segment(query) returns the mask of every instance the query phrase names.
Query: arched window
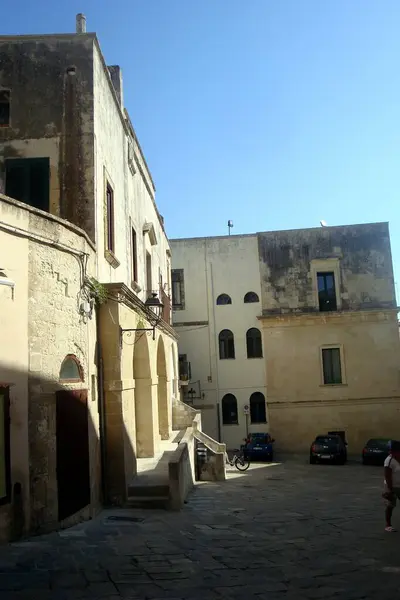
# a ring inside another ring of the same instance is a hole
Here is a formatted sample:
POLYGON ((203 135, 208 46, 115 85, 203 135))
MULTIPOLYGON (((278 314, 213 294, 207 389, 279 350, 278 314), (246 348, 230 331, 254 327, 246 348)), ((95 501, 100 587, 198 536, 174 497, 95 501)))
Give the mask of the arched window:
POLYGON ((247 353, 247 358, 258 358, 262 357, 262 346, 261 333, 259 329, 255 328, 252 328, 247 331, 246 335, 247 353))
POLYGON ((236 397, 232 394, 226 394, 222 399, 222 419, 224 425, 229 425, 238 424, 238 413, 237 402, 236 397))
POLYGON ((224 294, 219 295, 216 302, 217 305, 228 305, 232 304, 232 302, 231 297, 227 294, 224 293, 224 294))
POLYGON ((68 382, 72 383, 75 382, 79 382, 83 381, 83 371, 81 366, 78 360, 74 355, 71 354, 66 356, 61 366, 59 377, 60 381, 68 382))
POLYGON ((219 337, 219 353, 220 359, 234 359, 235 357, 234 335, 233 335, 232 331, 225 329, 220 332, 219 337))
POLYGON ((255 424, 260 423, 267 423, 266 414, 266 408, 265 399, 264 395, 260 392, 256 392, 251 395, 250 400, 250 411, 251 423, 255 424))
POLYGON ((249 292, 245 294, 244 299, 244 303, 254 303, 259 302, 259 296, 254 292, 249 292))

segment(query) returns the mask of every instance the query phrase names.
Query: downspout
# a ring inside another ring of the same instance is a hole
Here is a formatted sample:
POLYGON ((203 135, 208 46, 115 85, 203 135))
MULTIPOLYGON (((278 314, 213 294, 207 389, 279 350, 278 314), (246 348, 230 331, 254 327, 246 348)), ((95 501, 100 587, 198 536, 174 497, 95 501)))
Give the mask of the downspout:
POLYGON ((97 348, 96 354, 97 376, 97 388, 98 408, 99 418, 100 440, 101 470, 101 485, 103 501, 103 504, 108 504, 107 475, 107 451, 106 438, 105 415, 104 390, 103 359, 100 338, 100 310, 98 306, 96 306, 96 326, 97 348))
POLYGON ((216 383, 217 405, 217 416, 218 436, 218 440, 221 444, 221 424, 220 415, 219 392, 219 381, 218 358, 218 349, 216 331, 215 306, 214 284, 212 263, 210 263, 211 294, 212 309, 213 319, 214 343, 215 358, 216 374, 216 383))
POLYGON ((209 322, 208 333, 209 357, 209 376, 212 377, 212 370, 211 347, 211 334, 210 318, 209 295, 209 283, 208 279, 207 256, 207 241, 205 238, 204 247, 204 253, 205 271, 206 293, 207 318, 208 324, 209 322))

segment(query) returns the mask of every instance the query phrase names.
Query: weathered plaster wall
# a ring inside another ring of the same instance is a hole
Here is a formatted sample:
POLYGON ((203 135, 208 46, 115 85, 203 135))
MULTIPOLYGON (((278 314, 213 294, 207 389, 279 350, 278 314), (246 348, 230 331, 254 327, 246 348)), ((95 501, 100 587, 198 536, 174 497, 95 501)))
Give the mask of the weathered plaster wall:
POLYGON ((390 311, 396 306, 388 224, 376 223, 360 225, 262 233, 258 234, 263 308, 264 341, 269 350, 266 357, 269 413, 271 420, 271 430, 277 441, 277 447, 287 451, 307 451, 314 435, 336 429, 345 429, 349 442, 349 452, 358 452, 369 436, 388 437, 394 434, 392 423, 398 419, 400 395, 400 349, 396 311, 390 311), (316 273, 320 271, 334 271, 337 291, 337 311, 319 313, 316 273), (324 385, 321 352, 323 345, 340 348, 342 360, 342 385, 324 385))
POLYGON ((286 451, 307 451, 314 435, 330 430, 345 429, 349 444, 349 452, 359 452, 369 437, 388 437, 395 435, 400 409, 400 346, 396 313, 384 311, 333 313, 323 315, 285 316, 263 320, 264 328, 264 338, 269 349, 266 360, 267 368, 268 399, 272 433, 277 441, 277 447, 286 451), (342 373, 343 383, 339 385, 323 385, 321 348, 326 345, 342 348, 342 373))
MULTIPOLYGON (((92 375, 96 377, 95 354, 96 326, 94 317, 86 325, 78 311, 83 298, 80 294, 83 283, 83 269, 77 256, 43 245, 34 244, 29 253, 29 341, 30 363, 29 371, 30 417, 30 463, 31 475, 32 525, 45 523, 51 525, 58 521, 56 472, 54 386, 50 383, 50 390, 46 390, 42 384, 35 381, 38 376, 54 382, 58 380, 61 364, 66 355, 74 353, 82 365, 84 374, 84 382, 77 384, 65 384, 66 389, 88 389, 89 430, 91 459, 90 463, 93 504, 98 504, 99 461, 98 428, 98 404, 93 401, 96 397, 96 390, 92 388, 92 375), (47 343, 42 344, 45 336, 47 343)), ((86 274, 92 277, 95 271, 95 259, 93 250, 84 237, 46 219, 30 214, 29 226, 30 230, 49 239, 55 239, 66 247, 88 255, 86 274)))
POLYGON ((14 525, 13 514, 13 504, 0 506, 0 541, 3 542, 14 536, 21 529, 26 531, 29 525, 29 472, 28 468, 29 458, 28 435, 28 367, 29 363, 28 342, 28 264, 29 242, 26 238, 15 236, 1 228, 3 222, 12 227, 27 227, 27 216, 13 206, 0 200, 0 252, 3 262, 2 266, 8 278, 15 282, 15 288, 0 286, 0 320, 3 342, 0 348, 0 381, 10 384, 11 465, 11 474, 12 484, 21 483, 23 512, 19 516, 19 523, 14 525))
POLYGON ((81 227, 94 239, 93 170, 93 72, 92 68, 94 37, 92 33, 83 35, 45 36, 0 36, 0 86, 11 90, 11 127, 0 128, 0 193, 5 191, 4 159, 11 158, 50 157, 50 213, 60 216, 81 227), (72 68, 74 72, 69 75, 66 71, 72 68))
MULTIPOLYGON (((195 406, 202 409, 203 430, 213 437, 218 438, 218 422, 217 405, 225 394, 232 393, 237 397, 239 425, 222 425, 222 414, 221 419, 222 440, 230 448, 237 448, 246 433, 246 418, 243 411, 253 392, 260 391, 266 396, 265 371, 265 358, 247 359, 246 332, 253 327, 261 329, 257 316, 261 314, 261 302, 244 304, 244 295, 251 290, 261 296, 257 235, 175 240, 171 240, 172 260, 173 269, 184 269, 185 310, 175 310, 173 314, 174 324, 179 335, 179 354, 186 354, 191 364, 193 383, 188 386, 198 390, 198 380, 206 398, 195 401, 195 406), (224 329, 231 329, 235 338, 235 359, 219 360, 218 333, 224 329), (232 300, 232 305, 216 306, 216 298, 223 293, 228 294, 232 300)), ((268 424, 251 424, 249 419, 249 432, 268 431, 268 424)), ((264 358, 268 348, 263 348, 264 358)))
POLYGON ((131 226, 135 229, 137 237, 138 288, 133 287, 141 300, 145 301, 150 291, 146 289, 146 251, 150 252, 152 259, 152 290, 159 292, 160 274, 167 293, 170 279, 167 252, 169 245, 155 205, 155 189, 139 146, 132 133, 130 123, 112 91, 111 79, 99 52, 96 47, 94 54, 94 108, 95 156, 96 223, 99 263, 99 280, 106 282, 122 282, 132 288, 133 274, 131 226), (107 179, 114 191, 115 239, 115 255, 120 264, 116 267, 111 265, 105 258, 105 215, 104 208, 107 179), (153 223, 156 242, 153 246, 148 233, 143 234, 143 228, 146 223, 153 223), (129 166, 129 142, 134 154, 133 164, 129 166))
MULTIPOLYGON (((4 248, 6 274, 16 282, 14 300, 1 295, 2 313, 7 315, 3 323, 8 342, 3 348, 3 356, 0 360, 0 378, 16 384, 11 387, 11 445, 12 483, 20 482, 22 486, 25 530, 35 531, 49 529, 58 526, 56 463, 56 433, 55 392, 62 388, 88 389, 90 470, 91 480, 91 505, 86 517, 99 507, 99 456, 95 353, 96 330, 95 319, 84 322, 78 311, 81 297, 83 268, 77 255, 81 253, 87 257, 86 274, 92 276, 95 266, 94 251, 85 234, 72 226, 66 226, 62 221, 4 197, 0 197, 0 243, 4 248), (62 385, 58 383, 61 364, 67 354, 75 354, 83 367, 84 383, 62 385)), ((0 513, 8 512, 6 506, 0 513)))
POLYGON ((394 306, 394 284, 388 223, 374 223, 370 224, 258 233, 263 310, 265 314, 287 312, 318 311, 318 305, 312 279, 312 261, 331 259, 338 259, 340 281, 336 283, 339 293, 339 301, 343 310, 355 310, 394 306))

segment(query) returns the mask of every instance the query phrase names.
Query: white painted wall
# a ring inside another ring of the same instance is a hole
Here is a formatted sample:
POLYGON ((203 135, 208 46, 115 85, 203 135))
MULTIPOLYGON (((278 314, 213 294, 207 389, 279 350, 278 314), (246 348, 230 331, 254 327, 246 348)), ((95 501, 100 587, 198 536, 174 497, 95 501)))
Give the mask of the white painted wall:
MULTIPOLYGON (((253 392, 260 391, 266 398, 265 359, 266 348, 263 348, 263 358, 247 359, 246 332, 251 327, 261 328, 257 316, 261 314, 261 302, 244 304, 244 295, 251 290, 261 297, 257 236, 250 235, 176 240, 171 240, 172 260, 172 269, 184 269, 185 308, 173 312, 173 321, 179 336, 178 345, 180 354, 186 354, 191 363, 193 388, 199 389, 194 382, 199 381, 205 396, 201 402, 197 401, 195 406, 202 405, 202 416, 203 430, 213 437, 218 438, 217 404, 227 392, 234 394, 238 400, 239 425, 223 425, 221 416, 221 428, 222 440, 230 448, 238 447, 246 434, 246 420, 243 410, 253 392), (219 360, 218 335, 222 329, 230 329, 235 335, 235 360, 219 360), (222 293, 227 293, 232 299, 232 305, 216 306, 216 299, 222 293)), ((268 424, 251 424, 249 419, 249 432, 268 431, 268 424)))
POLYGON ((141 300, 146 301, 146 266, 145 257, 146 250, 150 252, 152 257, 152 290, 159 291, 159 268, 164 284, 169 281, 167 269, 167 252, 169 244, 155 207, 154 200, 155 190, 139 147, 135 142, 135 174, 132 174, 128 164, 128 140, 130 136, 110 86, 110 78, 104 69, 104 65, 99 52, 95 46, 94 53, 94 113, 96 236, 99 251, 98 278, 101 282, 122 282, 131 287, 133 277, 132 270, 131 225, 135 228, 137 235, 139 285, 141 290, 138 294, 141 300), (105 234, 104 213, 105 187, 107 177, 114 190, 115 234, 115 254, 120 263, 116 269, 104 258, 105 234), (156 245, 151 245, 148 233, 143 235, 143 227, 146 222, 153 223, 157 241, 156 245))

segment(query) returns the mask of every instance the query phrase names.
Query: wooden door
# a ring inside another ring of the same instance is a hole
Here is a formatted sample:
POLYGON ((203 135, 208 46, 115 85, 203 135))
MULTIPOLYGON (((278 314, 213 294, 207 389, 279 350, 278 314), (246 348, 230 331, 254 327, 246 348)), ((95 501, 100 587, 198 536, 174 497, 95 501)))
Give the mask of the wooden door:
POLYGON ((89 441, 88 414, 87 400, 88 396, 87 390, 71 391, 64 390, 56 392, 56 438, 57 460, 58 506, 58 517, 60 521, 72 515, 90 503, 89 441))

